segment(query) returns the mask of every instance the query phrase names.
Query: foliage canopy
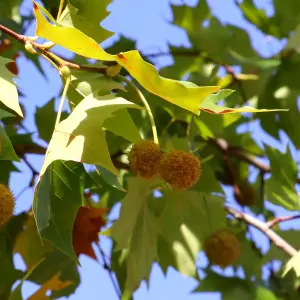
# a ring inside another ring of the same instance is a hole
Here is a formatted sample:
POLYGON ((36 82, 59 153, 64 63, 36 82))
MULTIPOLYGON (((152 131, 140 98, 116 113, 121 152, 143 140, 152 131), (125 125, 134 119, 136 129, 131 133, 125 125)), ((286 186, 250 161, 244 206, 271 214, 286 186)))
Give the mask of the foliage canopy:
POLYGON ((292 300, 300 298, 299 230, 283 230, 278 223, 299 218, 295 213, 299 208, 297 152, 300 145, 298 125, 300 118, 298 105, 300 61, 300 6, 297 0, 273 0, 274 14, 270 17, 251 0, 243 0, 235 4, 245 19, 262 33, 280 39, 287 39, 286 46, 271 57, 264 57, 254 49, 247 31, 233 25, 223 24, 214 16, 205 0, 199 0, 195 6, 171 5, 174 25, 184 29, 191 43, 191 48, 170 46, 169 56, 173 58, 174 63, 157 71, 152 59, 166 53, 146 55, 135 49, 135 42, 123 37, 105 50, 99 45, 114 34, 99 25, 110 13, 106 10, 111 0, 43 0, 41 4, 32 1, 32 14, 24 16, 19 11, 22 0, 10 0, 0 3, 0 183, 0 224, 10 192, 1 193, 10 182, 12 174, 19 171, 17 161, 26 164, 32 173, 28 187, 33 191, 32 207, 27 211, 14 215, 0 227, 0 300, 22 300, 22 285, 28 280, 41 286, 28 300, 55 299, 73 294, 80 283, 80 256, 85 255, 100 262, 108 270, 118 298, 131 299, 143 280, 148 282, 153 263, 157 262, 165 275, 170 267, 199 281, 199 285, 192 293, 220 292, 223 299, 292 300), (60 74, 62 85, 59 108, 55 110, 55 99, 51 99, 43 106, 37 107, 34 115, 35 127, 28 131, 24 125, 24 118, 28 118, 22 92, 16 83, 19 56, 25 57, 36 66, 40 76, 48 77, 40 61, 45 60, 60 74), (260 132, 281 142, 280 132, 285 132, 290 144, 284 154, 266 141, 261 146, 252 136, 248 125, 260 123, 260 132), (261 248, 253 227, 264 233, 270 244, 266 253, 261 248), (32 154, 44 156, 43 166, 38 172, 27 158, 32 154), (12 259, 18 252, 26 265, 26 271, 19 270, 12 259), (71 61, 62 57, 55 46, 59 46, 73 53, 71 61), (26 36, 28 23, 36 23, 35 37, 26 36), (121 203, 120 216, 112 221, 111 211, 121 203), (211 259, 199 263, 198 256, 202 251, 211 259), (105 237, 113 246, 104 250, 101 241, 105 237), (287 214, 283 217, 276 214, 279 208, 287 214), (272 267, 275 260, 281 263, 279 268, 272 267), (47 41, 41 44, 40 37, 47 41))

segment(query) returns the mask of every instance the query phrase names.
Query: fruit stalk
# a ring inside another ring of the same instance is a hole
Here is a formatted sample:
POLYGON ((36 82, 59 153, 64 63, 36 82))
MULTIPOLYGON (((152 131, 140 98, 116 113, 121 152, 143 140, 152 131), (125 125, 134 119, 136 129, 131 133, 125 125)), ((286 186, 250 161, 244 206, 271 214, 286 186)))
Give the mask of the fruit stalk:
POLYGON ((120 79, 129 85, 135 90, 138 95, 140 99, 143 103, 150 120, 153 134, 153 139, 156 144, 159 144, 158 136, 156 127, 153 115, 150 107, 146 99, 140 90, 129 80, 125 77, 121 75, 118 75, 115 77, 120 79))

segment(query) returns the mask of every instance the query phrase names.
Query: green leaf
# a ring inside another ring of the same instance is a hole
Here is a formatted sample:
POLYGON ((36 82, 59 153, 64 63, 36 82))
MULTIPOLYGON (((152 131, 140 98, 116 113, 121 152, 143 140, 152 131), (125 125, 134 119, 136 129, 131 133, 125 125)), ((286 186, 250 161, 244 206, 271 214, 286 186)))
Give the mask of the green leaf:
POLYGON ((269 201, 277 205, 280 205, 287 209, 292 210, 299 210, 300 206, 299 201, 299 197, 295 188, 298 172, 296 163, 293 159, 291 155, 290 149, 288 148, 285 154, 282 153, 274 148, 269 147, 266 149, 266 153, 270 161, 271 171, 272 177, 266 181, 265 185, 266 197, 269 201))
POLYGON ((223 207, 224 203, 224 199, 216 196, 208 196, 205 194, 192 191, 178 192, 171 191, 163 193, 166 203, 159 219, 160 234, 168 243, 174 254, 177 265, 175 266, 183 275, 194 276, 196 273, 195 263, 197 254, 202 248, 204 242, 212 233, 219 229, 227 227, 226 217, 226 213, 223 207))
POLYGON ((253 2, 253 0, 245 0, 241 3, 236 2, 237 4, 240 8, 244 15, 244 16, 248 21, 256 26, 262 30, 266 33, 280 38, 281 36, 280 30, 277 25, 274 21, 274 19, 268 17, 263 9, 258 9, 253 2))
POLYGON ((226 277, 218 274, 212 271, 208 271, 206 276, 202 281, 201 279, 199 286, 193 291, 202 293, 205 292, 222 292, 222 300, 234 300, 238 299, 253 300, 279 300, 272 291, 263 286, 254 283, 249 280, 243 280, 237 277, 226 277))
POLYGON ((100 43, 107 39, 114 34, 114 33, 107 30, 99 26, 99 25, 109 14, 105 8, 111 3, 111 0, 106 0, 100 1, 94 0, 90 1, 78 0, 70 0, 68 4, 62 14, 59 20, 59 23, 66 26, 75 28, 83 32, 87 35, 94 39, 98 43, 100 43))
POLYGON ((220 87, 214 86, 206 86, 200 87, 191 83, 173 80, 161 77, 153 66, 143 60, 138 51, 134 50, 115 55, 111 55, 106 52, 98 45, 96 41, 87 36, 77 29, 69 27, 59 27, 49 24, 42 15, 37 6, 34 9, 37 24, 36 31, 36 35, 47 39, 78 54, 83 56, 100 60, 112 61, 116 61, 123 67, 146 89, 152 93, 161 97, 170 102, 199 115, 199 105, 206 97, 220 89, 220 87))
POLYGON ((7 135, 3 127, 0 124, 0 161, 3 160, 8 160, 15 161, 19 162, 20 160, 18 156, 16 154, 10 140, 7 135))
POLYGON ((118 173, 111 160, 104 135, 102 129, 103 124, 105 120, 113 116, 116 111, 123 108, 140 108, 139 106, 128 101, 122 98, 117 98, 113 95, 99 96, 95 97, 91 94, 79 103, 69 117, 59 123, 50 142, 47 154, 40 175, 41 176, 49 164, 55 160, 61 159, 99 165, 105 168, 112 173, 117 175, 118 173))
POLYGON ((15 243, 14 252, 21 254, 22 257, 26 265, 28 270, 35 266, 45 255, 46 253, 54 250, 52 244, 47 241, 43 241, 43 245, 39 235, 38 234, 36 223, 33 216, 29 216, 27 221, 24 225, 24 229, 18 236, 15 243))
POLYGON ((127 179, 128 185, 128 192, 123 200, 119 218, 113 225, 111 229, 111 236, 116 242, 116 251, 126 248, 127 250, 126 264, 127 268, 127 279, 125 285, 125 290, 132 292, 139 287, 140 281, 145 278, 148 281, 153 262, 157 256, 157 248, 156 241, 157 229, 156 220, 152 212, 147 205, 147 199, 153 183, 154 182, 132 177, 127 179))
MULTIPOLYGON (((74 70, 72 72, 70 88, 68 90, 67 94, 71 108, 73 109, 79 102, 87 96, 92 93, 95 95, 102 95, 109 94, 113 90, 125 90, 123 85, 112 78, 99 73, 94 73, 82 71, 74 70)), ((96 64, 90 65, 85 65, 87 66, 104 68, 105 66, 98 62, 96 64)))
POLYGON ((41 285, 50 279, 54 276, 59 272, 61 272, 60 277, 60 281, 65 282, 72 282, 72 284, 64 288, 57 291, 52 291, 51 295, 51 299, 59 299, 62 297, 67 297, 74 293, 80 283, 80 277, 76 263, 64 254, 58 251, 54 251, 46 254, 45 259, 34 269, 30 275, 27 280, 34 282, 41 285))
POLYGON ((127 110, 128 109, 121 109, 117 111, 116 111, 112 117, 105 120, 103 124, 103 127, 111 132, 124 138, 133 143, 136 143, 142 140, 141 134, 136 126, 127 110))
POLYGON ((96 166, 96 168, 97 170, 105 181, 112 186, 122 191, 126 191, 122 185, 120 181, 119 177, 118 177, 114 174, 108 171, 104 168, 100 166, 96 166))
POLYGON ((5 105, 17 113, 23 118, 23 114, 18 101, 18 94, 16 86, 12 79, 16 76, 8 70, 6 66, 9 63, 13 61, 11 60, 0 56, 0 101, 5 105))
MULTIPOLYGON (((36 126, 37 126, 39 134, 39 137, 47 142, 49 142, 51 139, 54 128, 56 118, 57 114, 54 109, 55 99, 52 99, 42 107, 40 107, 36 108, 35 117, 36 126), (45 124, 45 120, 47 120, 47 124, 45 124)), ((61 118, 64 119, 69 115, 66 112, 62 112, 61 118)))
POLYGON ((209 18, 211 15, 210 10, 209 8, 206 0, 202 0, 197 2, 199 3, 194 7, 193 7, 187 5, 183 5, 177 6, 173 5, 171 6, 173 14, 173 23, 176 25, 185 29, 189 32, 198 30, 199 26, 204 20, 209 18))
MULTIPOLYGON (((275 260, 280 261, 284 263, 291 257, 275 245, 272 243, 269 250, 265 255, 263 259, 263 263, 265 264, 271 260, 275 260)), ((300 245, 299 232, 295 230, 284 230, 280 231, 276 230, 275 232, 284 240, 295 248, 300 250, 300 245)))
POLYGON ((299 251, 290 259, 289 259, 285 266, 283 271, 282 276, 285 276, 290 270, 294 270, 296 274, 297 277, 300 277, 300 251, 299 251))
POLYGON ((79 263, 76 255, 73 249, 72 242, 72 235, 73 227, 78 209, 82 205, 83 197, 83 189, 82 185, 85 172, 83 166, 80 164, 72 162, 65 162, 58 160, 53 162, 48 167, 42 178, 40 180, 35 190, 33 205, 33 210, 37 225, 38 230, 41 238, 51 242, 55 247, 66 254, 77 263, 79 263))
POLYGON ((225 89, 220 91, 216 94, 213 94, 207 97, 200 105, 200 109, 206 112, 213 114, 227 114, 231 113, 252 112, 262 112, 281 111, 288 111, 288 109, 257 109, 249 106, 245 106, 238 108, 230 108, 216 105, 216 103, 232 94, 234 91, 225 89))
POLYGON ((23 225, 26 219, 26 215, 27 214, 23 213, 16 216, 12 217, 8 223, 0 228, 0 245, 1 243, 0 252, 0 262, 1 266, 0 279, 0 299, 8 299, 13 283, 18 279, 19 275, 17 271, 14 266, 13 257, 13 249, 16 239, 17 235, 22 231, 23 225))
MULTIPOLYGON (((0 161, 7 160, 15 161, 19 162, 20 160, 18 156, 17 156, 10 140, 6 133, 4 128, 0 125, 0 161)), ((9 117, 13 117, 14 115, 4 110, 0 109, 0 121, 4 118, 9 117)), ((2 165, 1 168, 2 170, 2 165)))

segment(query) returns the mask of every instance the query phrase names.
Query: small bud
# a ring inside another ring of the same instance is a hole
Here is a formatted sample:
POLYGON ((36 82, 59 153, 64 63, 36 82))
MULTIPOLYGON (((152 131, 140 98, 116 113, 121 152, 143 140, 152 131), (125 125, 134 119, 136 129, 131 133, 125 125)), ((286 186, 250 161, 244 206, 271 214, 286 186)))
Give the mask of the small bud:
POLYGON ((60 66, 60 71, 61 75, 65 78, 69 78, 71 76, 71 72, 68 66, 62 66, 61 68, 60 66))
POLYGON ((36 54, 37 52, 34 48, 30 42, 26 42, 25 44, 25 48, 28 52, 32 54, 36 54))

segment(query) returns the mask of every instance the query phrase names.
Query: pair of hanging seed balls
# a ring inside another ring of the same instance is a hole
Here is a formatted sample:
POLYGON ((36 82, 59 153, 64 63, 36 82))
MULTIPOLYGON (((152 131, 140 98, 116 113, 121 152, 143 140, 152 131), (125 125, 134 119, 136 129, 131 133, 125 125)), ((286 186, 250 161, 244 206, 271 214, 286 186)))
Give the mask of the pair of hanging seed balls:
MULTIPOLYGON (((158 145, 152 141, 145 140, 133 145, 128 155, 129 165, 133 173, 143 178, 150 179, 160 177, 174 189, 179 190, 186 190, 193 186, 198 180, 200 176, 200 162, 198 158, 191 153, 179 150, 174 150, 170 152, 163 153, 158 145)), ((235 235, 228 231, 224 230, 220 230, 208 237, 204 246, 204 250, 210 262, 224 268, 230 265, 238 259, 241 253, 241 244, 235 235)))
POLYGON ((200 160, 191 153, 179 150, 174 150, 170 152, 164 153, 161 151, 159 145, 149 140, 144 140, 133 145, 128 155, 129 165, 133 173, 143 178, 152 179, 160 177, 174 189, 179 190, 186 190, 193 186, 198 180, 200 176, 200 160))

